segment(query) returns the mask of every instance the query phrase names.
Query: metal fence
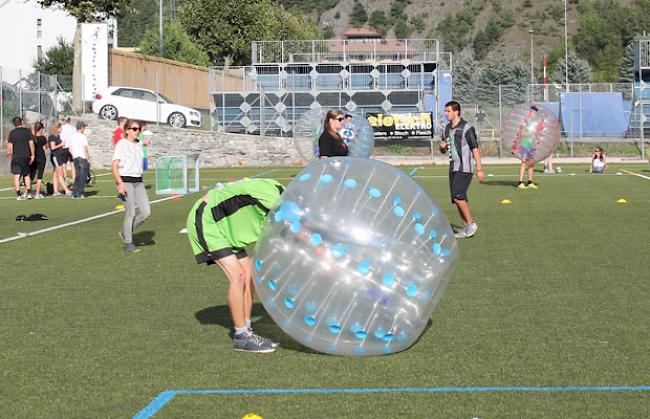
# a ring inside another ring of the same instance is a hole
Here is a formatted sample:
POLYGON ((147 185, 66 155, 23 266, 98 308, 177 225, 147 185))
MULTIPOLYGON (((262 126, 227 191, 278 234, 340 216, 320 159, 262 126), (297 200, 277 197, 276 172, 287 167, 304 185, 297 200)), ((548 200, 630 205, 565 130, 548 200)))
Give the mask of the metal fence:
POLYGON ((13 117, 20 116, 29 123, 40 121, 45 122, 56 120, 61 113, 72 111, 71 101, 72 97, 71 93, 67 88, 71 90, 72 82, 71 77, 50 75, 31 70, 12 69, 0 66, 0 143, 4 144, 9 131, 13 128, 11 121, 13 117))

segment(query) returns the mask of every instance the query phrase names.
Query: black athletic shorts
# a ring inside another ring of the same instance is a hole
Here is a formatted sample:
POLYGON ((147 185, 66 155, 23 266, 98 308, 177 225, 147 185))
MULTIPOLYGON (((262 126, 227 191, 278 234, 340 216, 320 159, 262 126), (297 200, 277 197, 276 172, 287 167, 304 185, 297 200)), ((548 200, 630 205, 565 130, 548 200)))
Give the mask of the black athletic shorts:
POLYGON ((62 155, 58 154, 60 155, 55 155, 51 156, 51 162, 54 168, 58 167, 63 166, 66 164, 67 160, 67 155, 62 155))
POLYGON ((213 257, 206 257, 205 253, 200 254, 195 256, 197 263, 205 263, 209 265, 217 263, 215 261, 226 257, 231 255, 235 255, 238 259, 242 259, 248 256, 248 255, 245 249, 237 248, 224 248, 213 252, 210 252, 213 257))
POLYGON ((28 157, 13 157, 11 161, 10 168, 11 173, 15 175, 28 176, 30 175, 31 170, 29 162, 30 158, 28 157))
POLYGON ((473 175, 472 173, 456 172, 450 172, 449 178, 450 182, 451 200, 453 204, 454 199, 466 201, 468 202, 467 192, 471 182, 473 175))
POLYGON ((32 180, 40 179, 42 180, 46 164, 46 160, 36 160, 32 163, 31 168, 31 174, 30 176, 32 180))

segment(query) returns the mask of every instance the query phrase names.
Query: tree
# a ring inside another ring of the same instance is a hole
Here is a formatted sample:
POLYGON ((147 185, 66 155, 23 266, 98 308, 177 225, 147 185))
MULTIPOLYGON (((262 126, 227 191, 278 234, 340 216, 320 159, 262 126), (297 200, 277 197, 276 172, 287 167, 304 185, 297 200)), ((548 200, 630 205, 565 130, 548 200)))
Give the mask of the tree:
POLYGON ((122 47, 137 47, 141 42, 147 30, 158 27, 159 17, 159 8, 156 0, 131 0, 128 7, 129 12, 120 19, 118 25, 118 44, 122 47))
MULTIPOLYGON (((210 61, 208 55, 197 46, 190 38, 184 30, 181 24, 177 22, 164 23, 163 30, 164 34, 163 41, 163 54, 165 58, 201 66, 210 66, 210 61)), ((158 29, 152 28, 146 31, 139 46, 140 52, 150 55, 159 55, 160 35, 158 29)))
POLYGON ((43 8, 60 5, 62 6, 81 23, 89 22, 93 22, 99 19, 103 19, 123 16, 126 12, 129 6, 130 0, 95 0, 91 1, 85 0, 36 0, 43 8))
POLYGON ((374 10, 370 16, 369 20, 369 24, 375 29, 383 36, 386 34, 387 28, 387 23, 386 13, 382 10, 374 10))
POLYGON ((625 49, 623 56, 621 65, 619 68, 619 82, 634 82, 634 74, 635 70, 634 65, 634 58, 635 48, 637 44, 635 41, 628 43, 625 49))
POLYGON ((232 64, 239 65, 245 65, 251 63, 251 42, 258 40, 274 40, 315 39, 319 33, 318 29, 310 22, 306 21, 303 16, 285 11, 283 7, 268 0, 189 0, 180 15, 180 20, 189 36, 207 53, 212 64, 223 63, 227 66, 232 64))
POLYGON ((464 57, 453 66, 452 73, 452 77, 453 81, 452 86, 452 98, 461 98, 466 103, 476 103, 476 94, 478 66, 475 60, 470 57, 464 57))
POLYGON ((504 103, 514 104, 515 103, 521 103, 526 98, 526 91, 530 78, 530 74, 527 66, 518 61, 510 61, 502 60, 496 65, 489 65, 480 69, 478 77, 478 83, 480 87, 477 93, 477 101, 486 102, 495 105, 499 104, 499 99, 504 103), (502 86, 502 93, 500 99, 495 93, 500 85, 502 86))
MULTIPOLYGON (((574 52, 570 51, 567 57, 568 63, 568 80, 570 84, 581 83, 591 83, 591 68, 588 62, 582 59, 578 59, 574 52)), ((565 84, 565 60, 560 60, 557 64, 553 73, 551 76, 551 82, 561 84, 565 84)))
POLYGON ((39 72, 50 75, 66 76, 58 80, 62 88, 67 91, 71 91, 72 83, 70 78, 73 72, 74 48, 71 43, 66 43, 62 37, 58 37, 56 45, 48 49, 42 58, 37 60, 34 65, 34 69, 39 72))
POLYGON ((350 18, 350 25, 356 28, 360 27, 366 23, 368 19, 368 16, 365 7, 361 4, 359 0, 355 0, 352 12, 350 18))

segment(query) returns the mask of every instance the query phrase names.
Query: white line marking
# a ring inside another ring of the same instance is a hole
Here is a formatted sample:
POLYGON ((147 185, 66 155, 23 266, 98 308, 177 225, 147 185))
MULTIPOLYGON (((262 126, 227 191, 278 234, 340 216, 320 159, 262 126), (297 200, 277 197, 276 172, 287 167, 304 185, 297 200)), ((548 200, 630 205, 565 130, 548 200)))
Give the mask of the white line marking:
MULTIPOLYGON (((62 224, 38 230, 31 232, 20 232, 15 236, 0 240, 0 244, 10 242, 16 240, 41 234, 57 230, 63 228, 75 225, 105 217, 119 213, 125 211, 122 209, 118 210, 115 210, 90 217, 83 219, 62 224)), ((150 201, 150 204, 154 204, 176 198, 176 196, 170 196, 164 198, 153 201, 150 201)))
POLYGON ((633 172, 626 170, 621 170, 624 172, 628 174, 643 178, 644 179, 650 180, 650 177, 633 172))

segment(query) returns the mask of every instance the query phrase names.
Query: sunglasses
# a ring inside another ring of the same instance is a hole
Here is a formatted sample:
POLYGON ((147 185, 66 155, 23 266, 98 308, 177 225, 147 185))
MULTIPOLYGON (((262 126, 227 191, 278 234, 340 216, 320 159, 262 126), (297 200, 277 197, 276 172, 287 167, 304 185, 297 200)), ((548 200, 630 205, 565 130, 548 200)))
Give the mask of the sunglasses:
POLYGON ((344 120, 344 119, 343 117, 340 117, 336 118, 332 118, 335 119, 340 122, 344 120))
POLYGON ((132 130, 130 131, 139 132, 140 130, 140 128, 138 127, 132 127, 128 129, 132 130))

